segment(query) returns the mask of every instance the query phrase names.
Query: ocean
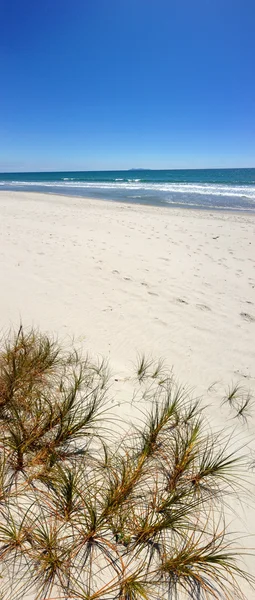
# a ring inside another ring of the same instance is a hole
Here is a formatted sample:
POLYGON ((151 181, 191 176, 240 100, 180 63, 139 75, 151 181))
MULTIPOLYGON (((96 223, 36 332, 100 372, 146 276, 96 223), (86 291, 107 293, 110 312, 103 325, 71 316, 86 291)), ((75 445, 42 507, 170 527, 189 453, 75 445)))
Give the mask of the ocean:
POLYGON ((255 211, 255 167, 245 169, 212 169, 190 170, 150 170, 136 169, 120 171, 47 172, 29 173, 0 173, 0 190, 34 191, 47 193, 103 199, 122 202, 160 206, 226 210, 255 211))

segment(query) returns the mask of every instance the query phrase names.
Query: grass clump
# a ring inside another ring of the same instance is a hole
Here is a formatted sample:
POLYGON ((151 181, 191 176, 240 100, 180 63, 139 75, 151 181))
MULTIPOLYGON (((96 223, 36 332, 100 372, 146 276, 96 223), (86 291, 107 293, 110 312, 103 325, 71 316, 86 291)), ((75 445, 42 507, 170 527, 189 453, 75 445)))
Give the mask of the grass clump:
POLYGON ((234 413, 234 417, 237 418, 245 423, 247 423, 248 418, 251 416, 254 402, 251 394, 249 390, 242 386, 238 382, 230 387, 229 387, 226 395, 223 400, 223 404, 228 404, 234 413))
POLYGON ((238 459, 229 449, 224 438, 209 433, 198 402, 192 402, 187 394, 174 383, 172 373, 168 376, 162 362, 155 364, 141 357, 136 373, 140 382, 147 376, 154 381, 140 427, 131 426, 127 434, 114 434, 108 407, 108 371, 104 362, 94 364, 74 351, 66 352, 52 339, 35 331, 25 332, 21 329, 3 341, 0 356, 0 520, 1 592, 3 600, 25 598, 27 593, 37 600, 63 599, 68 600, 142 600, 187 598, 228 600, 242 597, 242 579, 252 580, 241 568, 239 562, 240 550, 230 536, 224 520, 224 497, 228 498, 238 475, 238 459))

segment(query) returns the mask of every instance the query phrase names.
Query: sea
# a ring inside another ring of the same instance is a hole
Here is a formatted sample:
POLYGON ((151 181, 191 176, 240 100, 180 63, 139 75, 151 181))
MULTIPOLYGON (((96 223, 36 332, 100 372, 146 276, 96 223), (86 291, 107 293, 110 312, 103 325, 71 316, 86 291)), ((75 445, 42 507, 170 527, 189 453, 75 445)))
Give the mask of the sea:
POLYGON ((95 198, 128 203, 172 207, 181 207, 197 209, 244 211, 255 212, 255 168, 243 168, 241 169, 209 169, 175 170, 155 170, 135 169, 119 171, 40 172, 20 173, 0 173, 0 190, 34 191, 52 194, 57 194, 87 198, 95 198))

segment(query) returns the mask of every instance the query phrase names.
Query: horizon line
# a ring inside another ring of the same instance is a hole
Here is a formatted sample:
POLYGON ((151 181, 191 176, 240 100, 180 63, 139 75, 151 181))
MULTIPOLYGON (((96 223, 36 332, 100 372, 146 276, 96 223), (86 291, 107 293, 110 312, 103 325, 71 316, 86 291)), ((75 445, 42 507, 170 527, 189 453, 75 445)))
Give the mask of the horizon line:
POLYGON ((182 171, 215 170, 238 170, 255 169, 255 167, 248 166, 244 167, 190 167, 160 168, 132 168, 128 168, 119 169, 121 168, 113 169, 88 169, 78 170, 68 169, 60 170, 56 169, 48 170, 16 171, 0 171, 0 175, 24 174, 43 173, 67 173, 65 172, 73 173, 96 172, 120 172, 127 171, 125 172, 136 171, 182 171))

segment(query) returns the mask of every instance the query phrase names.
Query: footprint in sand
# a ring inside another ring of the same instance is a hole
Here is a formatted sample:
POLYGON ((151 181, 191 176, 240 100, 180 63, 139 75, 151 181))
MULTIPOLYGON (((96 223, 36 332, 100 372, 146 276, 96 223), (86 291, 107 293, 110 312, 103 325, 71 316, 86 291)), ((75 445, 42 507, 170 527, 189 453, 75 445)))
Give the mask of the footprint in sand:
POLYGON ((248 322, 255 322, 255 317, 245 312, 241 312, 240 315, 242 318, 248 322))
POLYGON ((249 374, 245 374, 239 370, 235 370, 237 371, 234 371, 234 374, 238 376, 239 378, 240 376, 244 378, 251 379, 251 376, 249 374))
POLYGON ((188 302, 185 300, 181 298, 176 298, 176 302, 179 302, 177 303, 188 305, 188 302))
POLYGON ((199 310, 207 311, 211 311, 211 308, 208 306, 204 304, 196 304, 197 308, 201 309, 199 310))

